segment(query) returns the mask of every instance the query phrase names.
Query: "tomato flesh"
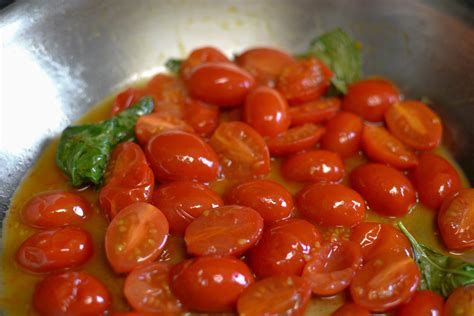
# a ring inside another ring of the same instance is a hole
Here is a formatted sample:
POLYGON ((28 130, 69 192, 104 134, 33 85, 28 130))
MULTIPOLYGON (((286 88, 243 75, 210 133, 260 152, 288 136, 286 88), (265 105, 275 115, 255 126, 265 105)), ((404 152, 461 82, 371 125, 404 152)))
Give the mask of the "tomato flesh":
POLYGON ((281 171, 284 177, 289 180, 303 182, 339 182, 344 177, 344 166, 340 156, 336 153, 324 150, 312 150, 293 155, 283 162, 281 167, 281 171))
POLYGON ((372 314, 366 309, 354 303, 346 303, 330 315, 333 316, 371 316, 372 314))
POLYGON ((313 124, 306 124, 290 128, 286 132, 272 138, 267 138, 266 141, 270 153, 274 156, 282 156, 312 148, 318 143, 325 131, 323 127, 313 124))
POLYGON ((203 102, 196 100, 188 99, 185 104, 185 113, 183 118, 192 128, 197 134, 203 137, 209 137, 217 127, 219 122, 219 108, 215 106, 209 105, 203 102))
POLYGON ((410 301, 406 304, 400 307, 398 311, 397 316, 440 316, 444 315, 444 300, 441 296, 434 292, 427 290, 417 291, 410 301))
POLYGON ((213 62, 231 62, 221 51, 214 47, 210 46, 206 46, 200 48, 194 49, 184 61, 181 65, 180 69, 180 73, 181 77, 185 80, 189 80, 194 69, 199 65, 204 63, 213 62))
POLYGON ((341 100, 332 96, 331 98, 323 98, 303 104, 295 106, 289 107, 289 114, 291 118, 291 125, 302 125, 308 123, 321 123, 333 117, 337 112, 340 108, 341 100))
POLYGON ((336 152, 342 157, 345 158, 353 156, 357 154, 360 148, 363 125, 362 119, 358 116, 349 112, 340 112, 327 122, 325 126, 326 132, 321 140, 321 147, 324 149, 336 152))
POLYGON ((186 98, 187 94, 184 83, 179 78, 165 74, 156 74, 147 84, 145 90, 147 94, 153 97, 155 106, 154 109, 155 112, 166 112, 177 117, 182 117, 182 105, 186 98))
POLYGON ((135 134, 139 142, 142 146, 146 146, 149 140, 155 135, 165 131, 174 130, 180 130, 192 133, 194 129, 184 121, 168 113, 164 112, 159 112, 146 115, 140 116, 137 121, 135 127, 135 134))

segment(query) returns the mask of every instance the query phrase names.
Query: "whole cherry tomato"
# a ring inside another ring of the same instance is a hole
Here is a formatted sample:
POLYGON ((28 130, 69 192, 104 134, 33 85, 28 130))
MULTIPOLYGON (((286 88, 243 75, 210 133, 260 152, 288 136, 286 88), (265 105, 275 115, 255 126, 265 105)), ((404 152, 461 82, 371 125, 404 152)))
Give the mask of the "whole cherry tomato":
POLYGON ((360 148, 361 138, 363 127, 362 119, 358 116, 349 112, 340 112, 327 122, 325 126, 326 131, 321 141, 321 147, 327 150, 337 152, 341 157, 345 158, 353 156, 357 154, 360 148))
POLYGON ((180 74, 183 79, 187 80, 190 78, 193 71, 197 66, 204 63, 213 62, 226 62, 230 63, 230 61, 221 51, 214 47, 209 46, 205 46, 200 48, 194 49, 189 55, 183 62, 180 67, 180 74))
POLYGON ((320 123, 326 121, 334 116, 340 108, 341 103, 340 99, 333 97, 328 98, 323 98, 300 105, 289 107, 289 114, 291 118, 291 125, 302 125, 308 123, 320 123))
POLYGON ((183 118, 194 130, 198 134, 204 137, 210 136, 217 127, 219 122, 219 108, 215 106, 207 104, 198 100, 188 99, 185 104, 185 113, 183 118))
POLYGON ((130 87, 120 93, 115 97, 113 105, 111 112, 111 116, 114 116, 126 109, 127 109, 138 101, 142 97, 146 95, 146 90, 130 87))
POLYGON ((147 84, 145 90, 147 95, 151 95, 153 98, 155 103, 154 112, 166 112, 177 117, 181 118, 183 113, 183 104, 187 95, 186 89, 184 83, 179 78, 165 74, 156 74, 147 84))
POLYGON ((466 285, 466 286, 455 289, 450 295, 447 300, 445 306, 445 316, 469 316, 474 315, 474 285, 466 285))
POLYGON ((304 150, 313 148, 318 142, 326 130, 322 127, 314 124, 306 124, 290 128, 285 132, 272 138, 267 138, 266 140, 270 153, 274 156, 281 156, 286 155, 304 150))
POLYGON ((444 315, 444 300, 441 296, 434 292, 427 290, 417 291, 410 301, 406 304, 400 307, 396 315, 399 316, 440 316, 444 315))
POLYGON ((190 125, 181 119, 175 116, 165 112, 160 112, 156 113, 152 113, 147 115, 140 116, 137 121, 135 127, 135 134, 139 142, 144 147, 152 137, 157 134, 165 131, 176 130, 180 130, 192 133, 195 130, 190 125))
POLYGON ((372 314, 366 309, 354 303, 346 303, 330 315, 333 316, 371 316, 372 314))

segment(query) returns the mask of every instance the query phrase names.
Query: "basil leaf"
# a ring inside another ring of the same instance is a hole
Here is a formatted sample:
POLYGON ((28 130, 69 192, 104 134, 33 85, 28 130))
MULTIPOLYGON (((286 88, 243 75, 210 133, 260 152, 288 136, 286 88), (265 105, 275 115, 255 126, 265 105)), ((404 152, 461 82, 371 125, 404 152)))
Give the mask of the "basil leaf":
POLYGON ((167 68, 169 72, 176 74, 179 73, 181 65, 183 62, 183 60, 181 59, 171 58, 165 63, 165 67, 167 68))

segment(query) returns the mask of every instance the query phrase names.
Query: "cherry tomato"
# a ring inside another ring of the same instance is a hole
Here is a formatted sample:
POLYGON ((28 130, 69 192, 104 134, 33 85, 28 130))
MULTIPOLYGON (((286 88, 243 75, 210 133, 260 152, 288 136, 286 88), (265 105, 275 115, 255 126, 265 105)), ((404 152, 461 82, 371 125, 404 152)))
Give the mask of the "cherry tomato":
POLYGON ((469 316, 474 315, 474 285, 466 285, 468 286, 461 287, 454 290, 450 295, 445 305, 445 316, 469 316))
POLYGON ((363 129, 361 141, 363 150, 367 157, 376 162, 384 163, 401 170, 416 167, 418 163, 418 159, 414 153, 408 149, 397 139, 383 127, 366 124, 363 129))
POLYGON ((221 51, 216 48, 210 46, 207 46, 195 49, 194 49, 184 61, 181 65, 180 70, 180 75, 184 80, 188 80, 191 76, 192 73, 196 66, 200 65, 204 63, 213 62, 226 62, 230 63, 230 61, 221 51))
POLYGON ((155 111, 162 111, 162 104, 166 107, 166 103, 175 105, 174 108, 170 106, 170 114, 174 114, 179 117, 181 112, 181 107, 186 98, 186 89, 184 83, 176 77, 165 74, 157 74, 148 82, 145 89, 147 93, 153 96, 155 103, 155 111))
POLYGON ((114 271, 118 273, 128 272, 139 265, 151 262, 158 258, 162 251, 166 241, 169 228, 166 218, 160 210, 150 204, 142 202, 138 202, 128 206, 122 210, 112 220, 106 231, 105 240, 105 250, 107 258, 114 271))
POLYGON ((65 269, 74 268, 82 265, 89 260, 93 253, 93 249, 91 237, 86 231, 79 228, 71 227, 63 227, 45 230, 37 233, 31 236, 22 243, 16 253, 16 261, 21 267, 30 272, 37 273, 47 273, 65 269))
POLYGON ((227 198, 228 202, 231 204, 236 204, 245 206, 255 209, 263 218, 266 225, 289 217, 293 209, 293 200, 292 196, 285 187, 272 180, 262 179, 258 179, 240 184, 233 188, 227 198))
POLYGON ((249 263, 256 275, 261 278, 277 275, 301 275, 305 264, 314 249, 320 246, 321 236, 315 226, 307 221, 300 219, 288 219, 276 223, 265 229, 261 238, 257 244, 250 252, 249 259, 249 263))
POLYGON ((161 316, 161 314, 154 313, 142 312, 133 311, 131 312, 114 312, 110 315, 115 316, 161 316))
POLYGON ((417 291, 410 301, 405 305, 401 306, 397 313, 397 316, 440 316, 444 315, 444 300, 441 296, 434 292, 427 290, 417 291))
POLYGON ((219 156, 219 157, 225 176, 231 178, 247 178, 257 176, 266 175, 270 170, 270 158, 268 148, 260 134, 247 124, 240 122, 226 122, 221 123, 211 138, 209 143, 219 156))
POLYGON ((296 200, 297 205, 299 210, 303 216, 323 226, 333 227, 334 226, 352 227, 363 221, 365 214, 365 203, 362 197, 355 191, 343 185, 337 184, 313 184, 308 186, 298 193, 296 200))
POLYGON ((203 184, 189 181, 178 181, 159 186, 154 192, 152 202, 157 208, 161 210, 166 217, 169 223, 170 232, 177 235, 183 235, 189 224, 204 211, 213 208, 219 207, 225 205, 218 194, 203 184))
POLYGON ((463 189, 447 197, 443 203, 438 214, 438 226, 444 243, 449 250, 467 250, 474 247, 474 189, 470 188, 468 189, 463 189))
POLYGON ((385 114, 385 120, 389 129, 392 134, 405 144, 417 150, 430 150, 435 148, 440 144, 442 135, 442 124, 440 118, 427 106, 423 103, 416 101, 403 101, 391 105, 385 114))
POLYGON ((239 315, 244 316, 284 315, 302 316, 307 308, 311 295, 311 288, 308 282, 303 278, 296 276, 274 276, 259 281, 251 285, 243 292, 238 301, 237 308, 239 315))
POLYGON ((211 135, 217 127, 219 122, 219 108, 215 106, 209 105, 197 100, 188 99, 185 105, 185 110, 184 119, 194 130, 199 135, 207 137, 211 135))
POLYGON ((330 315, 333 316, 371 316, 372 314, 366 309, 354 303, 346 303, 330 315))
POLYGON ((288 101, 291 104, 299 104, 315 100, 322 96, 328 90, 330 83, 330 79, 333 75, 329 68, 321 62, 313 57, 309 59, 299 60, 286 66, 282 71, 278 79, 277 88, 288 101))
POLYGON ((255 80, 248 72, 232 64, 222 63, 207 63, 197 66, 192 73, 187 83, 188 90, 192 97, 208 103, 223 107, 230 107, 242 105, 246 96, 255 86, 255 80))
POLYGON ((400 93, 397 87, 390 81, 383 79, 365 79, 349 85, 347 94, 345 96, 342 103, 342 108, 346 111, 352 112, 369 121, 382 121, 385 113, 390 106, 400 100, 400 93))
POLYGON ((420 201, 427 206, 435 210, 439 208, 444 200, 448 195, 457 191, 461 188, 461 181, 457 172, 449 162, 436 154, 426 153, 420 156, 419 164, 413 173, 413 183, 418 192, 420 201))
POLYGON ((219 166, 218 157, 212 148, 207 144, 197 135, 181 131, 168 131, 154 136, 148 143, 145 150, 146 154, 154 172, 155 178, 161 182, 183 180, 196 180, 202 182, 208 182, 217 178, 219 166))
POLYGON ((255 281, 250 270, 245 263, 238 259, 230 257, 226 258, 212 257, 199 257, 199 258, 187 260, 174 267, 171 271, 172 280, 171 287, 176 296, 189 308, 196 311, 207 312, 224 312, 233 310, 238 299, 242 292, 255 281))
POLYGON ((406 215, 416 202, 415 190, 410 182, 402 173, 395 169, 381 164, 368 163, 355 168, 350 175, 351 186, 364 197, 367 202, 369 207, 374 211, 384 216, 399 217, 406 215))
POLYGON ((104 285, 94 277, 85 272, 82 271, 78 272, 68 272, 57 275, 52 275, 47 277, 36 285, 33 298, 33 304, 37 312, 42 316, 62 316, 77 315, 83 316, 102 315, 107 309, 111 303, 110 295, 104 285))
POLYGON ((314 124, 305 124, 303 125, 294 127, 289 129, 284 133, 272 138, 266 140, 270 153, 275 156, 282 156, 308 149, 310 149, 316 145, 326 130, 322 127, 314 124))
POLYGON ((136 268, 129 273, 125 281, 123 293, 130 305, 137 311, 157 313, 161 315, 182 315, 184 311, 181 303, 171 291, 169 273, 171 268, 169 264, 158 262, 154 262, 136 268))
POLYGON ((155 135, 161 133, 165 131, 174 130, 180 130, 191 133, 195 130, 188 123, 177 117, 165 112, 159 112, 146 115, 140 116, 137 121, 135 127, 135 134, 139 142, 142 146, 146 146, 149 140, 155 135))
POLYGON ((247 96, 244 106, 244 120, 263 136, 273 137, 286 131, 290 125, 290 118, 288 114, 288 105, 286 101, 277 90, 265 86, 261 86, 250 92, 247 96))
POLYGON ((338 154, 336 153, 324 150, 313 150, 297 154, 296 154, 284 161, 281 167, 281 171, 284 177, 292 181, 309 182, 336 182, 342 180, 344 173, 344 166, 342 161, 338 154))
POLYGON ((146 95, 146 91, 142 89, 134 88, 130 87, 120 93, 115 97, 113 105, 111 112, 111 116, 114 116, 126 109, 127 109, 134 104, 139 101, 140 98, 146 95))
POLYGON ((326 131, 321 141, 321 148, 329 150, 338 153, 341 157, 346 158, 356 155, 358 152, 360 147, 363 124, 362 119, 358 116, 349 112, 340 112, 326 123, 326 131))
POLYGON ((75 193, 69 192, 49 192, 45 193, 42 193, 33 197, 25 203, 20 214, 22 222, 32 227, 39 228, 49 228, 83 223, 90 215, 92 211, 91 206, 87 201, 75 193))
POLYGON ((112 153, 105 180, 105 184, 100 191, 99 198, 100 207, 106 214, 110 220, 121 210, 127 206, 136 202, 147 202, 151 200, 154 186, 154 175, 141 148, 136 144, 132 142, 125 142, 116 146, 112 153))
POLYGON ((331 118, 334 117, 339 109, 341 103, 340 99, 333 97, 328 98, 323 98, 300 105, 289 107, 289 114, 291 118, 291 125, 302 125, 308 123, 320 123, 326 121, 331 118))

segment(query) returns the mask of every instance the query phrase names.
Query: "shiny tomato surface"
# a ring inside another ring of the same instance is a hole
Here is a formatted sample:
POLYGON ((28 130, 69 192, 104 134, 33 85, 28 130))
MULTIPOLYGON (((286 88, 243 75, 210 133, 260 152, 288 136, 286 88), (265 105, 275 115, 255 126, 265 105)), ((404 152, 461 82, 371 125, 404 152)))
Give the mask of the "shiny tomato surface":
POLYGON ((270 153, 274 156, 283 156, 313 148, 321 138, 325 131, 325 129, 317 124, 306 124, 290 128, 285 132, 278 135, 275 137, 265 139, 270 153))
POLYGON ((299 105, 293 106, 289 108, 289 114, 291 118, 291 125, 302 125, 308 123, 322 123, 335 116, 340 107, 341 102, 339 98, 333 97, 328 98, 323 98, 313 101, 299 105))
POLYGON ((351 157, 357 154, 360 148, 363 125, 362 119, 358 116, 349 112, 340 112, 327 122, 325 126, 326 131, 321 141, 321 147, 324 149, 336 152, 343 158, 351 157))
POLYGON ((474 285, 465 285, 467 286, 457 288, 451 293, 446 302, 445 307, 445 316, 468 316, 474 314, 474 285))
POLYGON ((417 291, 410 301, 406 304, 402 306, 398 309, 397 316, 444 316, 444 298, 438 294, 434 292, 427 290, 423 290, 421 291, 417 291))
POLYGON ((181 77, 185 80, 189 80, 194 69, 199 65, 204 63, 213 62, 231 62, 219 49, 211 46, 205 46, 193 50, 188 56, 182 63, 180 67, 180 73, 181 77))
POLYGON ((303 182, 339 182, 344 177, 344 165, 339 155, 333 152, 324 150, 313 150, 304 152, 291 156, 282 164, 281 171, 284 177, 289 180, 303 182))
POLYGON ((181 119, 169 113, 165 112, 158 112, 139 117, 136 123, 135 128, 135 134, 139 142, 142 146, 146 146, 149 140, 155 135, 165 131, 174 130, 180 130, 188 132, 194 132, 194 130, 191 126, 181 119))

